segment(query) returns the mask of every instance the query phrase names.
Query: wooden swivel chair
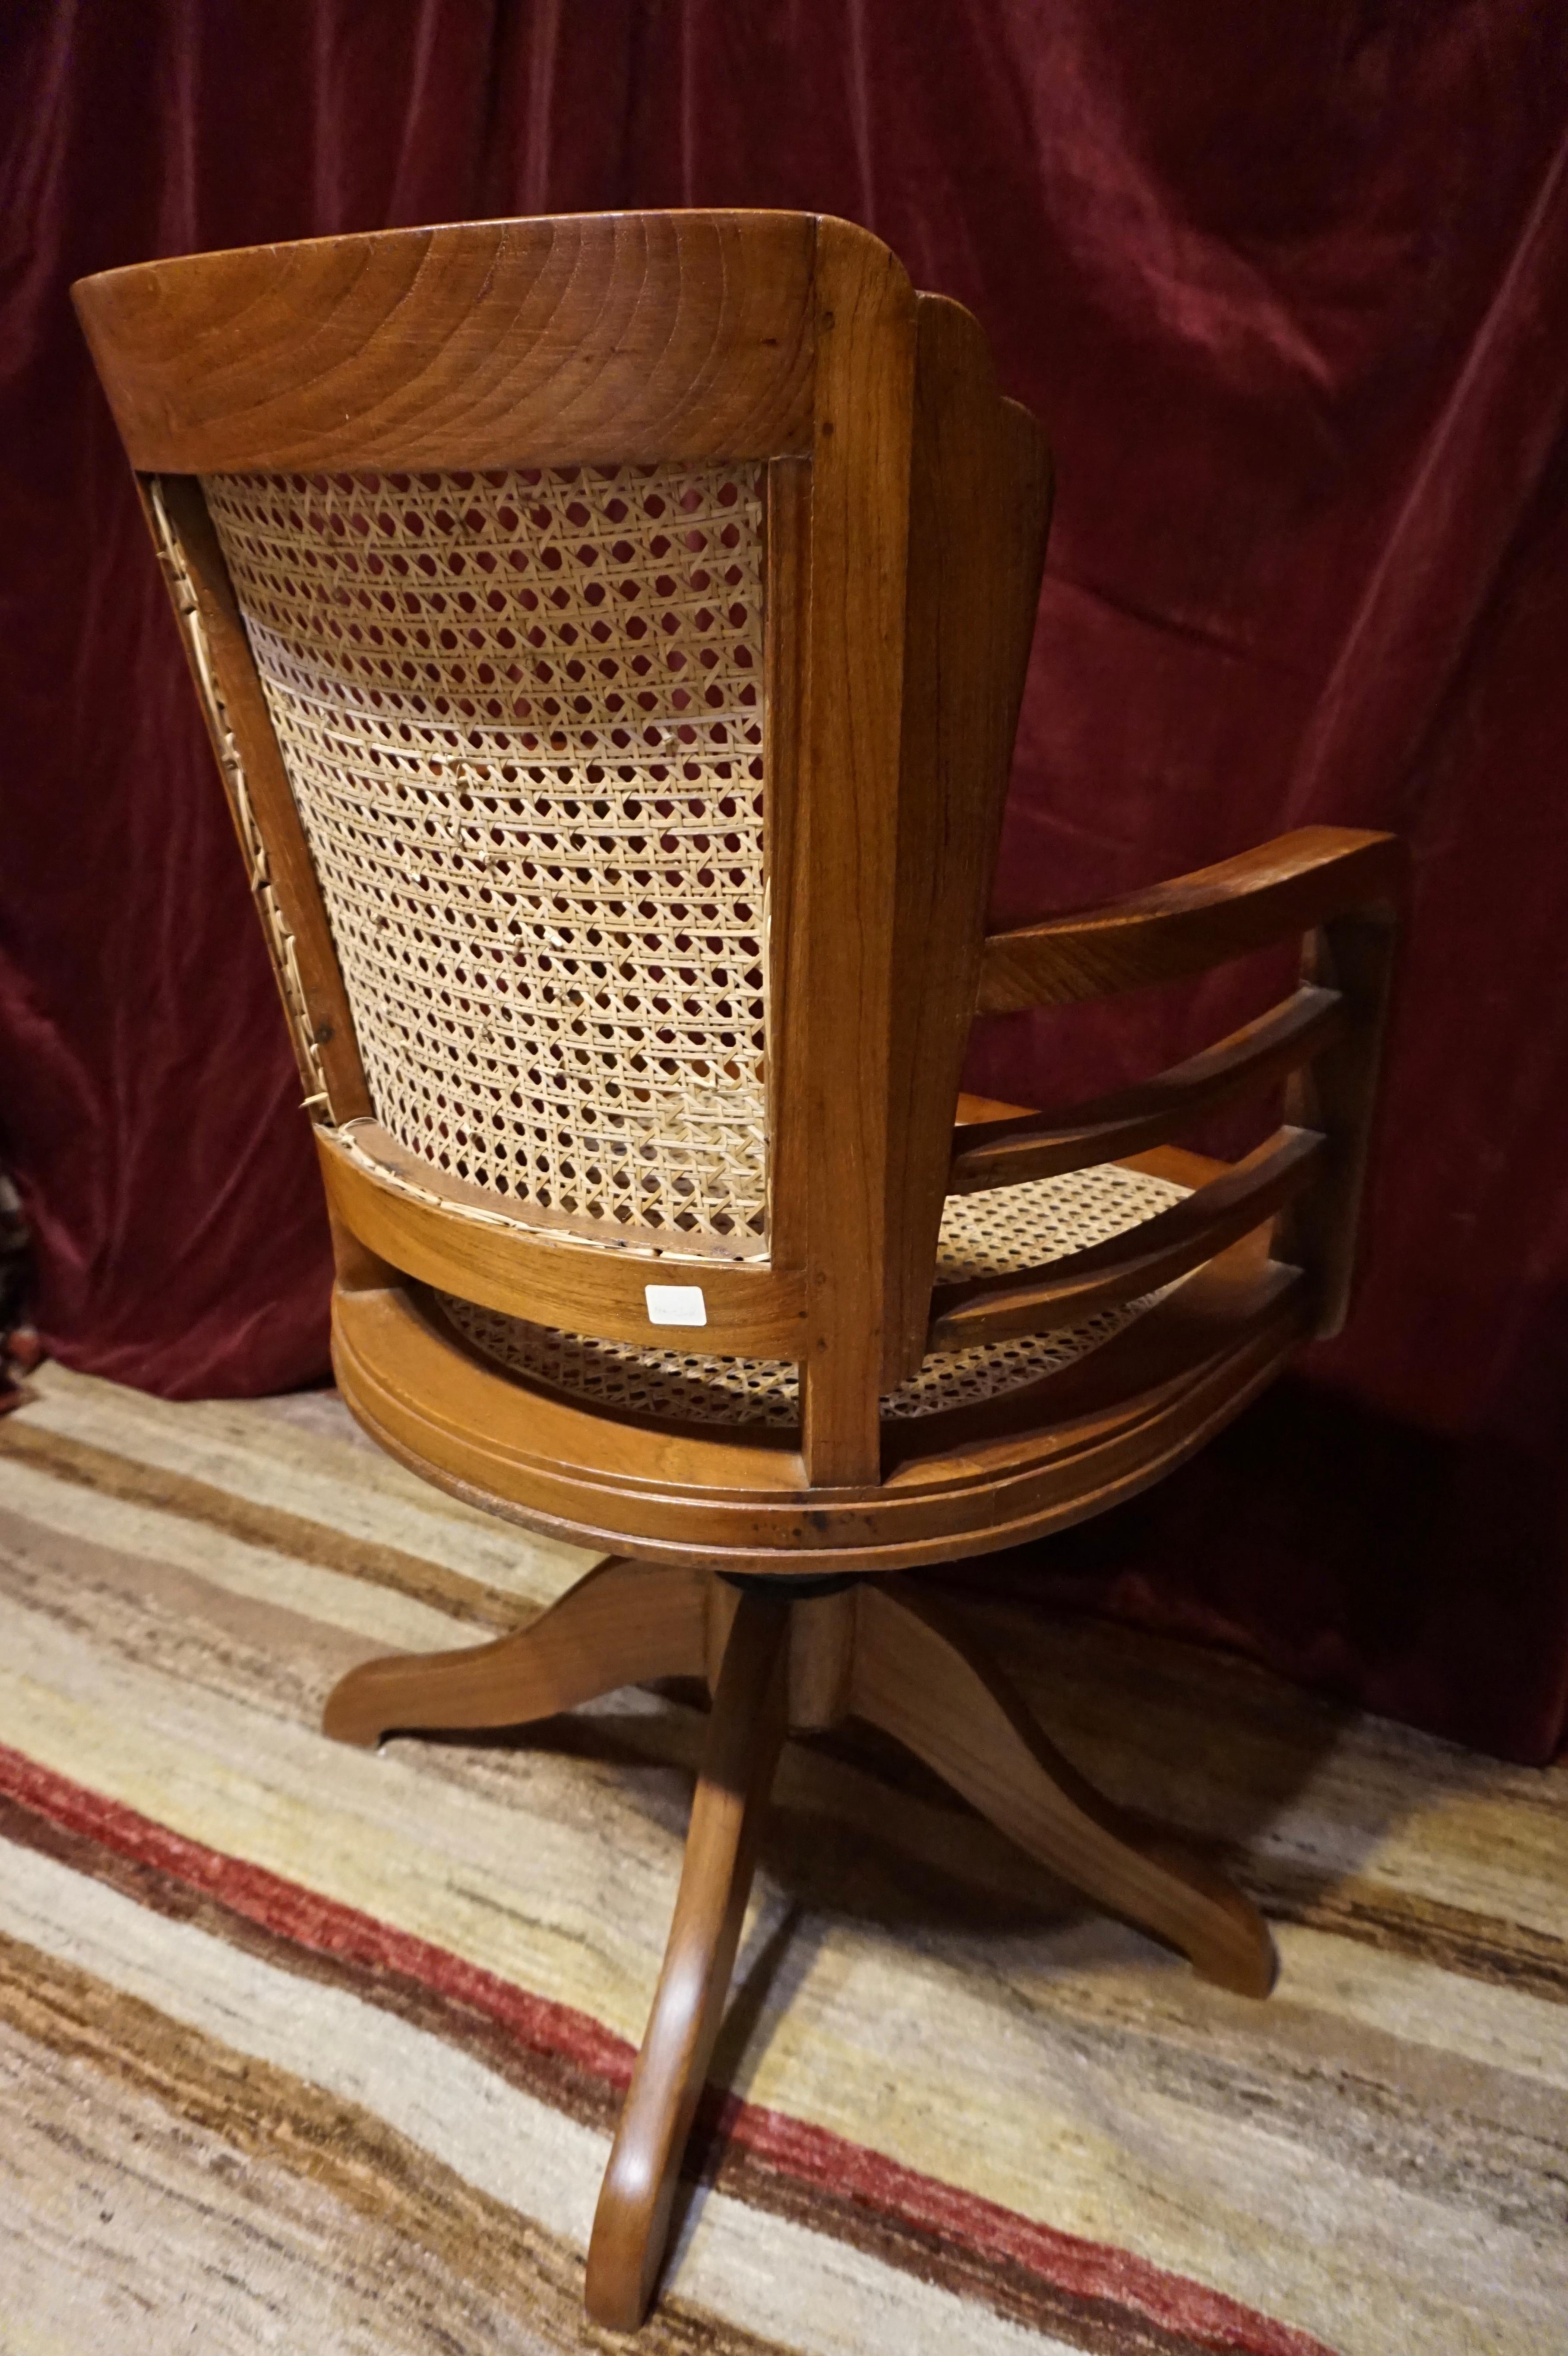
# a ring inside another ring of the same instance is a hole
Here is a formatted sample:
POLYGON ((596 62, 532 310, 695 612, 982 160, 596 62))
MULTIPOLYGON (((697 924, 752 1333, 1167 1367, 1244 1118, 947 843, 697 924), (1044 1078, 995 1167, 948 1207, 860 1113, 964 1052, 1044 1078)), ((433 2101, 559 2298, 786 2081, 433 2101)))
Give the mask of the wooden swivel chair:
POLYGON ((590 2312, 628 2329, 644 2316, 663 2253, 674 2179, 724 2002, 773 1764, 785 1732, 858 1715, 901 1740, 1031 1853, 1232 1990, 1264 1996, 1275 1965, 1262 1918, 1216 1874, 1120 1819, 1058 1756, 993 1668, 902 1572, 1015 1544, 1110 1507, 1182 1461, 1347 1309, 1395 931, 1401 858, 1390 837, 1317 828, 1113 904, 987 937, 985 914, 1042 562, 1051 471, 1040 426, 997 391, 981 330, 954 302, 918 294, 884 245, 842 220, 779 213, 687 212, 535 220, 351 236, 158 262, 84 280, 79 309, 143 490, 275 961, 334 1219, 334 1359, 343 1397, 386 1449, 458 1496, 611 1556, 528 1632, 473 1649, 360 1667, 329 1698, 327 1732, 366 1745, 391 1729, 501 1728, 566 1708, 624 1682, 705 1674, 714 1705, 667 1958, 607 2171, 587 2263, 590 2312), (1232 1036, 1142 1086, 1049 1115, 965 1103, 959 1075, 974 1012, 1061 1004, 1199 971, 1293 934, 1307 939, 1300 988, 1232 1036), (1285 1126, 1232 1167, 1173 1142, 1214 1107, 1285 1086, 1285 1126))

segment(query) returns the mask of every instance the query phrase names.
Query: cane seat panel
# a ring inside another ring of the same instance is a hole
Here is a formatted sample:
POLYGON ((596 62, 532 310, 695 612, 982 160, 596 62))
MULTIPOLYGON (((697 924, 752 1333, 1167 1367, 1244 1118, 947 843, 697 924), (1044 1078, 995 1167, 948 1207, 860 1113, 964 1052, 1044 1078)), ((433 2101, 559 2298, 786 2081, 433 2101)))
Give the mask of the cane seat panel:
MULTIPOLYGON (((799 1374, 794 1363, 623 1344, 549 1328, 443 1293, 443 1313, 466 1342, 493 1362, 591 1404, 676 1420, 730 1425, 795 1426, 799 1420, 799 1374)), ((937 1281, 956 1282, 1030 1269, 1125 1232, 1179 1200, 1190 1190, 1169 1180, 1115 1164, 1010 1187, 949 1198, 944 1208, 937 1263, 937 1281)), ((1100 1312, 1078 1325, 928 1355, 916 1375, 880 1402, 883 1419, 919 1418, 996 1398, 1059 1370, 1120 1333, 1160 1296, 1152 1295, 1100 1312)))

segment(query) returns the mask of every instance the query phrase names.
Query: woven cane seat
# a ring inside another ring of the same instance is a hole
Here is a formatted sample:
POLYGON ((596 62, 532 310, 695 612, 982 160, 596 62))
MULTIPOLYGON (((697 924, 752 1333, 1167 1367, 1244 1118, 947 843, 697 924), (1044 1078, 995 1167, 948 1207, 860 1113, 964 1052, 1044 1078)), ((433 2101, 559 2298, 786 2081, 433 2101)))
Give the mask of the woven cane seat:
MULTIPOLYGON (((448 1320, 475 1350, 496 1364, 593 1405, 688 1422, 788 1426, 799 1422, 798 1372, 793 1362, 720 1356, 685 1348, 644 1347, 565 1333, 444 1294, 438 1296, 448 1320)), ((1126 1231, 1180 1200, 1188 1190, 1169 1181, 1111 1164, 996 1191, 950 1197, 944 1208, 936 1268, 937 1281, 953 1282, 1029 1269, 1126 1231)), ((1152 1296, 1103 1311, 1080 1325, 929 1355, 917 1375, 880 1401, 883 1419, 910 1419, 980 1402, 1022 1387, 1088 1354, 1151 1306, 1152 1296)))

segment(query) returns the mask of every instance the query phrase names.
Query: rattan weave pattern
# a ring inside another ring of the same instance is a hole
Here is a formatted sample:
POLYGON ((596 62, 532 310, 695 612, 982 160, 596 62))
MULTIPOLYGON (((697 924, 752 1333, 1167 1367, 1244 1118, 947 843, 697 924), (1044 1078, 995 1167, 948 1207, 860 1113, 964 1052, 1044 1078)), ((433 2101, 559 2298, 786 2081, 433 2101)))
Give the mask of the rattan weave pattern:
MULTIPOLYGON (((799 1421, 798 1374, 795 1364, 621 1344, 541 1327, 450 1295, 438 1296, 448 1319, 475 1348, 496 1362, 599 1406, 684 1421, 792 1426, 799 1421)), ((1170 1182, 1113 1165, 947 1199, 935 1272, 944 1283, 1035 1267, 1125 1232, 1183 1198, 1189 1190, 1170 1182)), ((1132 1323, 1157 1295, 1109 1309, 1076 1326, 929 1355, 916 1376, 880 1401, 883 1419, 906 1419, 979 1402, 1023 1387, 1082 1357, 1132 1323)))
POLYGON ((487 1191, 525 1221, 530 1204, 604 1239, 759 1256, 766 1250, 765 973, 763 855, 763 623, 761 468, 734 465, 531 468, 477 474, 206 477, 203 480, 326 903, 377 1117, 410 1152, 487 1191))

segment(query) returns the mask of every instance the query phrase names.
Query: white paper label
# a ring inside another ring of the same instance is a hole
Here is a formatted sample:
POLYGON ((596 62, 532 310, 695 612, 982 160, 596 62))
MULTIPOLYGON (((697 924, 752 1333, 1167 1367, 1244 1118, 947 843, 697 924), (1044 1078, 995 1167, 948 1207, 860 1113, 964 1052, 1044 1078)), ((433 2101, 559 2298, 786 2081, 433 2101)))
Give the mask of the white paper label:
POLYGON ((649 1284, 645 1289, 649 1321, 655 1325, 705 1326, 707 1323, 704 1295, 700 1287, 689 1285, 663 1286, 649 1284))

